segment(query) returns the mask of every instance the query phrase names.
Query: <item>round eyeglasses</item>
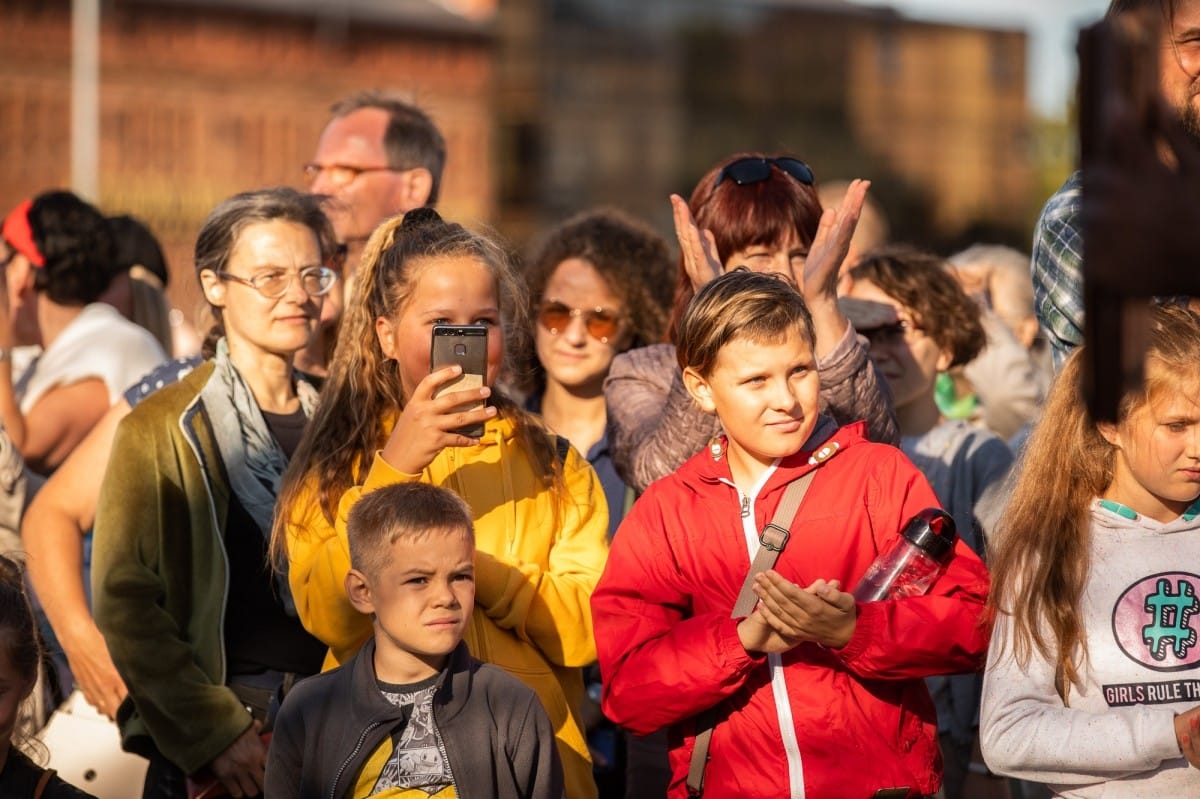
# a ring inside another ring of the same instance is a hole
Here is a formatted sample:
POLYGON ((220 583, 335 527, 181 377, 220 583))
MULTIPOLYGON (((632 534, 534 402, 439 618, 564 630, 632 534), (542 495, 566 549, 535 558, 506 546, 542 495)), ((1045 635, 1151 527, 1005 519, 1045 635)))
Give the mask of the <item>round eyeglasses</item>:
POLYGON ((266 299, 276 299, 283 296, 290 288, 295 277, 299 277, 302 288, 309 296, 320 296, 329 292, 337 282, 337 276, 333 269, 322 266, 314 266, 302 269, 296 272, 280 269, 268 269, 257 273, 252 277, 246 278, 223 271, 216 271, 216 275, 221 279, 234 281, 254 288, 266 299))
POLYGON ((538 316, 539 323, 553 335, 557 335, 568 327, 575 317, 582 316, 588 335, 606 345, 615 336, 619 330, 622 316, 617 312, 603 307, 588 309, 573 308, 557 300, 548 300, 542 304, 538 316))

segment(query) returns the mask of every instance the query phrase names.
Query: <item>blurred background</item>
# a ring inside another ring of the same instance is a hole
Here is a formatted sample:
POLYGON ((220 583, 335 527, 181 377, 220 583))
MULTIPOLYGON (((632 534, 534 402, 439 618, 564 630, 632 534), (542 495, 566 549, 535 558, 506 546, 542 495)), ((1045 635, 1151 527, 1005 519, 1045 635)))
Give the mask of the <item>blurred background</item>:
POLYGON ((191 247, 200 222, 216 202, 237 191, 269 185, 302 186, 301 166, 311 158, 331 103, 359 88, 400 88, 430 113, 447 137, 449 157, 439 208, 451 218, 492 227, 520 252, 540 230, 596 203, 622 207, 671 235, 668 193, 688 193, 705 170, 726 154, 746 150, 787 151, 812 164, 819 181, 867 176, 897 236, 945 252, 980 240, 1028 249, 1036 212, 1074 166, 1074 140, 1070 125, 1075 29, 1103 14, 1103 0, 795 0, 0 0, 0 214, 31 194, 55 187, 71 187, 110 214, 129 213, 146 220, 166 245, 174 278, 169 289, 174 306, 195 307, 191 247))

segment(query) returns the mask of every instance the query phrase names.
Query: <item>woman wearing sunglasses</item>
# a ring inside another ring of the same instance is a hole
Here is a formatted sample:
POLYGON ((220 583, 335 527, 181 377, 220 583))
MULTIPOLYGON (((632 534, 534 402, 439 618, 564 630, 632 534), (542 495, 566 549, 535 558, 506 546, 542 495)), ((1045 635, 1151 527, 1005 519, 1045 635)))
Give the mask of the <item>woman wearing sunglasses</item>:
POLYGON ((316 404, 316 390, 293 369, 294 357, 308 344, 337 275, 324 264, 334 236, 317 197, 284 188, 240 194, 217 206, 204 223, 195 246, 195 265, 200 288, 223 332, 214 357, 138 404, 118 425, 96 513, 92 571, 95 619, 129 692, 116 713, 126 747, 148 756, 145 799, 186 797, 184 775, 211 774, 236 798, 261 793, 266 749, 258 733, 272 697, 296 679, 319 671, 326 647, 302 628, 285 575, 275 575, 268 565, 267 548, 282 473, 316 404))
POLYGON ((521 370, 529 410, 541 413, 548 427, 569 440, 580 453, 585 455, 599 476, 609 507, 609 536, 613 535, 631 497, 612 463, 606 432, 607 414, 602 387, 614 358, 621 352, 662 340, 671 298, 670 280, 674 267, 666 241, 651 228, 619 212, 602 208, 581 213, 559 225, 545 237, 530 262, 527 272, 535 356, 521 370))
MULTIPOLYGON (((837 273, 848 249, 869 183, 853 180, 839 208, 822 211, 810 167, 795 158, 742 153, 722 160, 701 179, 687 202, 674 194, 671 199, 681 254, 668 340, 673 342, 678 321, 695 292, 716 275, 743 265, 755 271, 783 273, 798 285, 812 315, 816 336, 815 354, 821 383, 821 410, 842 424, 865 419, 870 440, 896 444, 900 438, 887 386, 868 356, 864 341, 858 337, 836 296, 837 273)), ((622 476, 639 491, 669 473, 711 442, 719 458, 718 421, 695 405, 684 386, 672 342, 631 350, 615 358, 605 385, 614 460, 622 476)))

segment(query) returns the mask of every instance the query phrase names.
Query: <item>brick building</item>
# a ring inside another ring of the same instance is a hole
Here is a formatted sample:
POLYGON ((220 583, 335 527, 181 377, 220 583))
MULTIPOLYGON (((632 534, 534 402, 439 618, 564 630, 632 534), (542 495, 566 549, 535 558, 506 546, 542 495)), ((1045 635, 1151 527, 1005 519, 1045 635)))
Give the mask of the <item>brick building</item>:
POLYGON ((501 224, 519 235, 557 221, 566 214, 597 203, 614 203, 670 229, 669 191, 688 193, 708 167, 726 155, 744 150, 788 151, 810 162, 820 179, 868 177, 897 229, 930 246, 946 246, 979 229, 999 231, 1022 244, 1036 206, 1026 95, 1025 32, 913 21, 886 7, 871 8, 834 0, 618 0, 500 0, 498 99, 500 162, 521 167, 500 170, 501 224))
MULTIPOLYGON (((288 0, 107 0, 102 5, 100 44, 100 110, 99 197, 90 198, 109 213, 128 212, 145 219, 165 242, 175 278, 170 287, 173 302, 188 310, 199 300, 191 274, 191 248, 201 220, 218 201, 238 191, 273 185, 301 186, 301 165, 310 159, 331 102, 361 87, 388 87, 407 92, 436 119, 448 139, 449 156, 441 206, 458 219, 489 220, 494 212, 491 105, 493 63, 489 0, 463 0, 452 5, 428 0, 288 0)), ((6 211, 27 195, 70 183, 71 3, 67 0, 7 0, 0 13, 0 206, 6 211)))
MULTIPOLYGON (((131 212, 149 221, 166 241, 177 278, 170 289, 178 306, 194 301, 190 248, 202 216, 223 196, 258 185, 299 185, 299 167, 311 154, 331 101, 359 87, 392 86, 409 92, 444 128, 451 152, 440 207, 453 218, 490 223, 519 246, 572 212, 597 204, 616 204, 670 232, 669 192, 688 192, 708 166, 728 153, 750 149, 791 151, 813 164, 819 179, 867 177, 897 228, 922 244, 947 245, 978 229, 1007 231, 1021 245, 1038 204, 1031 166, 1023 32, 912 21, 886 8, 863 7, 836 0, 134 0, 104 0, 100 37, 100 203, 107 212, 131 212)), ((69 181, 70 1, 7 0, 0 16, 0 208, 9 208, 25 195, 69 181)))

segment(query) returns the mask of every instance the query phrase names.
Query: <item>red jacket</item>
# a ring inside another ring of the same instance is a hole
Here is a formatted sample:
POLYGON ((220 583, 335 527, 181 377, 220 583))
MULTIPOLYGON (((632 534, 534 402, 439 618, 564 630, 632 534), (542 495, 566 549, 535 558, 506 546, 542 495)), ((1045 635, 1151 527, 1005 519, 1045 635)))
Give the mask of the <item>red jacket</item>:
MULTIPOLYGON (((740 515, 741 497, 730 481, 729 465, 703 452, 648 488, 621 524, 592 603, 600 666, 604 679, 603 710, 610 719, 642 735, 668 726, 671 740, 671 797, 684 797, 697 713, 719 706, 704 781, 708 797, 795 797, 868 799, 877 789, 908 786, 910 797, 933 793, 939 787, 941 767, 935 711, 922 676, 980 670, 989 638, 982 619, 990 579, 980 559, 960 541, 947 571, 926 596, 858 605, 857 626, 850 642, 838 651, 807 642, 780 656, 751 656, 741 645, 730 613, 749 568, 751 547, 740 515)), ((810 464, 810 449, 784 459, 751 499, 753 536, 770 520, 788 482, 811 469, 819 468, 775 568, 782 576, 804 587, 817 578, 838 579, 850 591, 879 553, 893 542, 904 523, 921 509, 939 505, 926 480, 897 448, 867 442, 861 422, 835 431, 838 452, 819 466, 810 464)))

